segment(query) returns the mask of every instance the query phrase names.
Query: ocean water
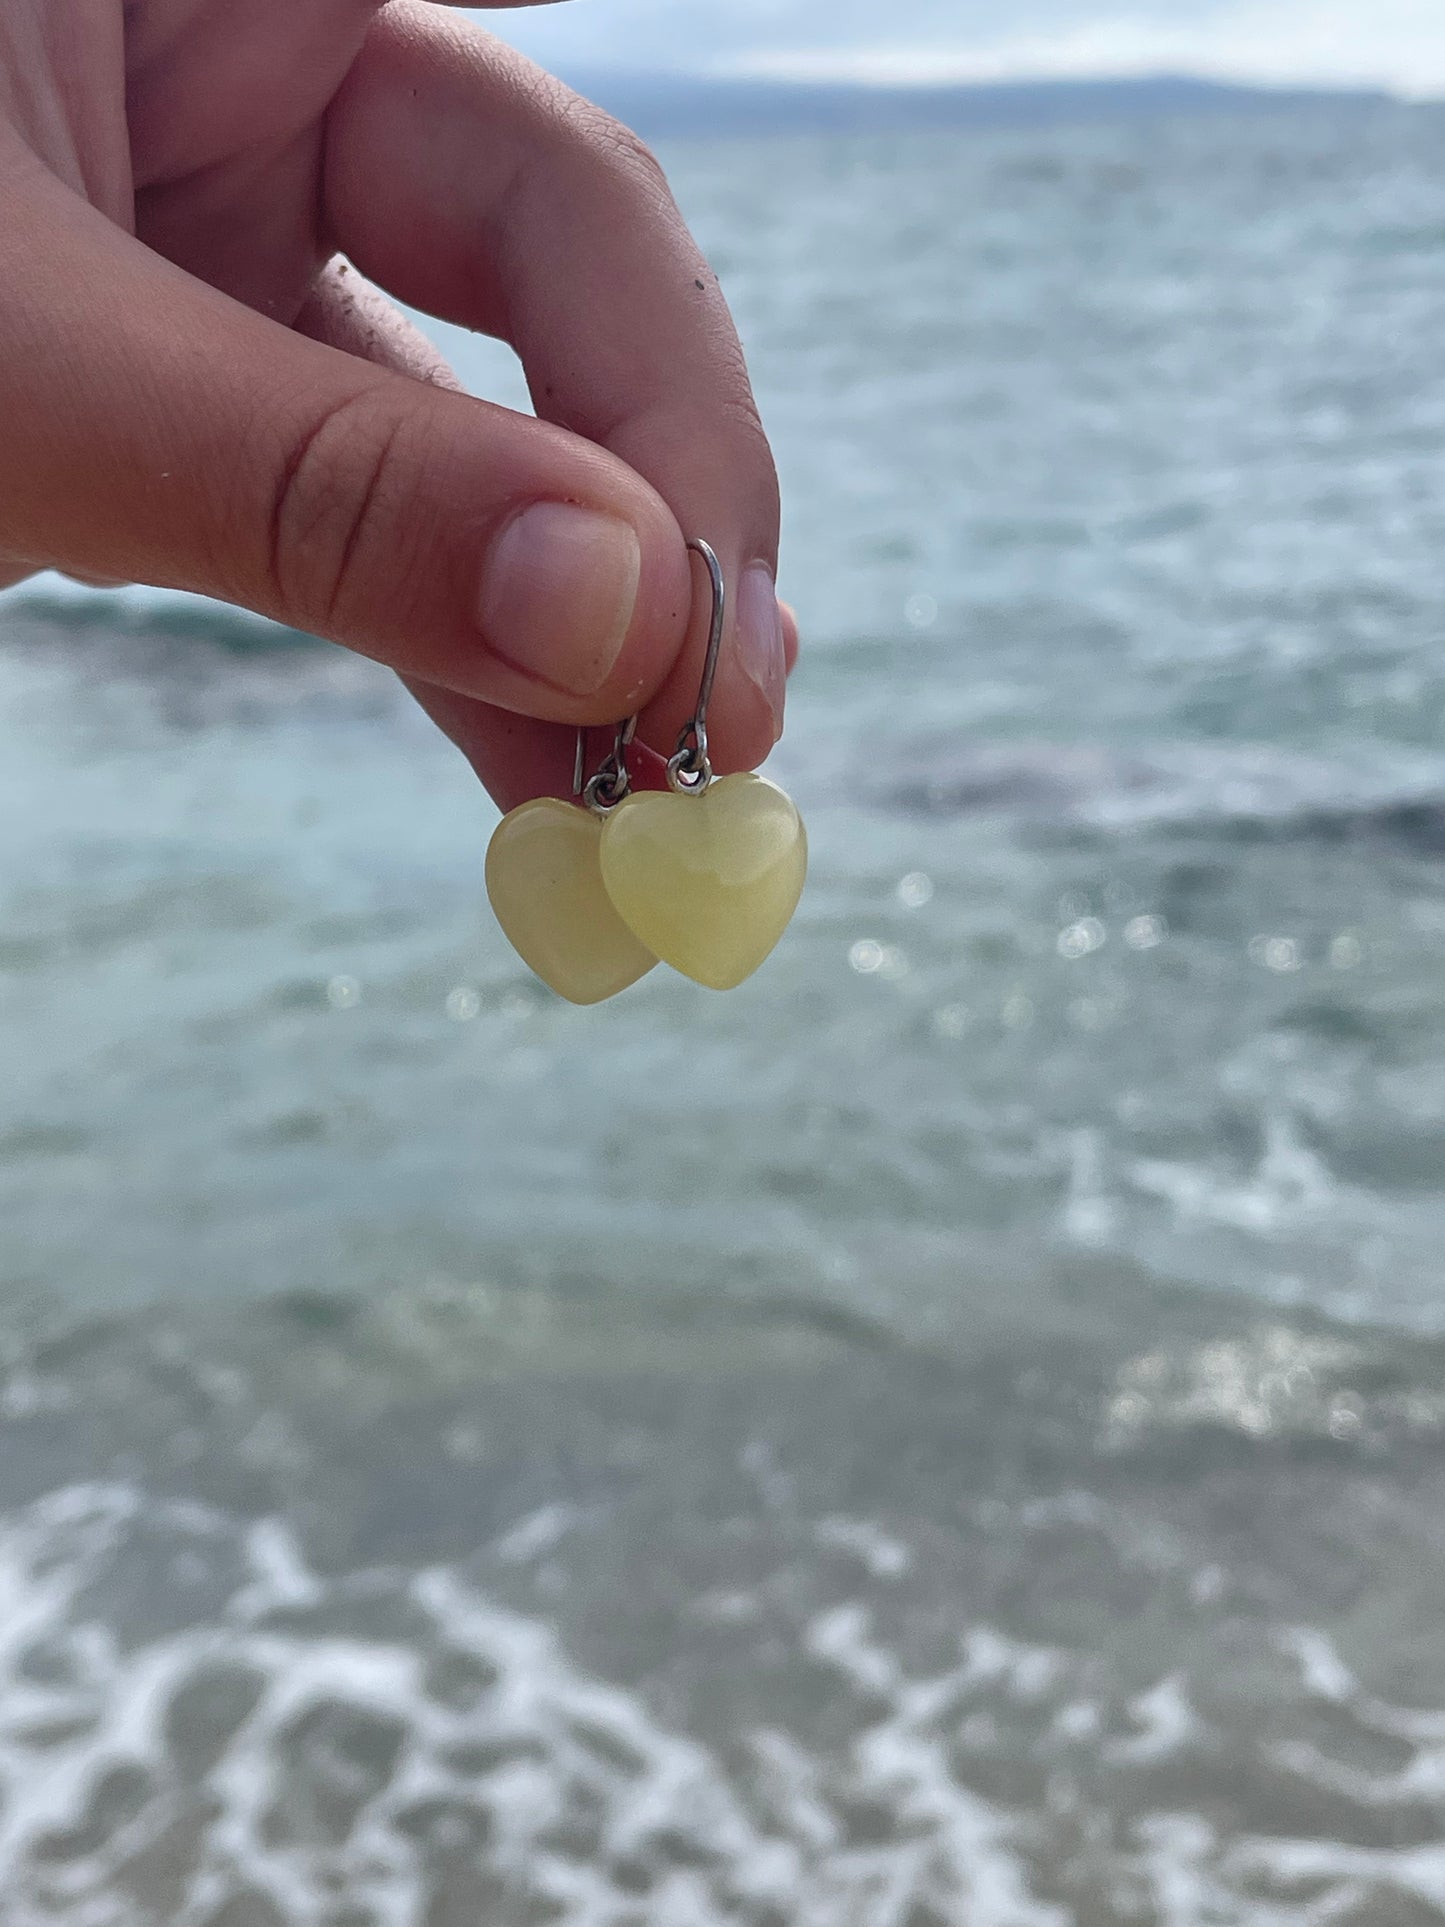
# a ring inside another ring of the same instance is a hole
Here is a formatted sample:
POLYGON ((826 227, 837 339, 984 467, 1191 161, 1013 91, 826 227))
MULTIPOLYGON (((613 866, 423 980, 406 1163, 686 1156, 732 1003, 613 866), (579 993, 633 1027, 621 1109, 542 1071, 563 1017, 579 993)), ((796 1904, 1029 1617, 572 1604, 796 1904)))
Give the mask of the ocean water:
MULTIPOLYGON (((481 865, 494 814, 459 760, 375 667, 199 603, 33 585, 0 602, 0 1856, 5 1927, 722 1927, 1418 1927, 1445 1917, 1445 112, 1348 110, 952 137, 678 145, 664 158, 737 309, 788 492, 785 580, 810 641, 776 768, 808 815, 814 875, 795 929, 759 979, 725 1000, 659 974, 600 1012, 560 1006, 516 963, 485 911, 481 865)), ((438 330, 478 392, 520 398, 503 351, 438 330)))

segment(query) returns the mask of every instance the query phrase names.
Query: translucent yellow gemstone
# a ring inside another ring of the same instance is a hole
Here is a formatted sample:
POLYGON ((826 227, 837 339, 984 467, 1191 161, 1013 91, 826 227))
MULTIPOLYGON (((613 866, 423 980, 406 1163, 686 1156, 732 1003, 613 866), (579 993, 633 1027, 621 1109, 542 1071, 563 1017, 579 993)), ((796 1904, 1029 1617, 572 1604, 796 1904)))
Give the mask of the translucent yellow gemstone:
POLYGON ((554 798, 540 798, 513 810, 498 826, 488 850, 485 873, 489 898, 503 931, 529 967, 559 995, 580 1006, 598 1003, 625 989, 654 967, 656 960, 618 915, 603 885, 599 857, 602 823, 592 813, 554 798))
POLYGON ((731 989, 753 974, 776 946, 795 910, 804 885, 807 863, 806 833, 795 806, 782 790, 754 773, 725 777, 697 798, 666 793, 634 793, 603 824, 602 873, 609 895, 627 924, 650 951, 697 982, 718 990, 731 989))

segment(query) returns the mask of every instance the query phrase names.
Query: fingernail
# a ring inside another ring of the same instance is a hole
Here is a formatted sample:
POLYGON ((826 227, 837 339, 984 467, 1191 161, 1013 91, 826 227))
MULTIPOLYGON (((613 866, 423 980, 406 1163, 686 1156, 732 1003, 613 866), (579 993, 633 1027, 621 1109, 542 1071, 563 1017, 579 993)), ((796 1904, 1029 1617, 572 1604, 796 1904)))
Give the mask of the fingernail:
POLYGON ((604 512, 563 503, 538 502, 522 510, 501 530, 488 555, 482 580, 479 611, 482 630, 492 651, 516 670, 569 693, 585 697, 602 687, 614 668, 628 632, 636 602, 641 572, 641 551, 637 533, 629 523, 604 512))
POLYGON ((745 571, 739 586, 736 645, 740 666, 768 703, 773 716, 775 738, 781 734, 786 694, 786 669, 782 621, 772 570, 764 563, 754 564, 745 571))

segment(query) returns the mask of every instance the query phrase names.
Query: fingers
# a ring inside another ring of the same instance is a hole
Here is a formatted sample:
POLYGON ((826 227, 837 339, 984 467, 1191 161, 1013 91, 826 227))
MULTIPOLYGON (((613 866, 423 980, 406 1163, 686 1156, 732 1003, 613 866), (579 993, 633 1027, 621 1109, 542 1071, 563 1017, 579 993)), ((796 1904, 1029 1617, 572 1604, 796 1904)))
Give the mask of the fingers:
MULTIPOLYGON (((504 810, 540 794, 567 795, 572 782, 576 735, 573 728, 511 713, 449 689, 412 678, 407 684, 420 704, 469 760, 483 783, 504 810)), ((387 299, 346 264, 334 261, 321 275, 296 325, 302 333, 384 368, 442 388, 458 389, 461 385, 440 351, 387 299)))
POLYGON ((41 170, 0 155, 0 225, 6 236, 0 295, 0 551, 87 576, 138 580, 210 593, 346 644, 419 678, 507 708, 556 721, 613 720, 652 696, 672 670, 684 635, 689 583, 679 529, 662 500, 621 461, 569 432, 364 363, 334 347, 289 332, 190 278, 127 236, 41 170))
MULTIPOLYGON (((488 36, 408 0, 395 0, 378 20, 332 112, 328 132, 325 204, 338 242, 367 275, 415 307, 510 340, 523 358, 538 414, 609 449, 654 485, 688 534, 703 535, 718 549, 733 595, 710 732, 722 766, 751 765, 766 756, 780 727, 787 645, 773 585, 778 541, 777 483, 727 309, 652 160, 626 132, 488 36)), ((643 720, 647 739, 666 749, 695 703, 707 627, 706 586, 699 570, 677 588, 695 608, 688 644, 643 720)))
MULTIPOLYGON (((576 741, 573 729, 505 712, 456 692, 413 680, 409 686, 423 708, 466 755, 487 789, 505 810, 539 794, 567 795, 572 780, 576 741)), ((303 333, 378 365, 442 387, 459 388, 457 377, 436 346, 380 292, 344 262, 333 262, 319 279, 296 325, 303 333)), ((798 653, 797 619, 789 606, 781 605, 786 662, 790 673, 798 653)), ((634 751, 634 773, 639 783, 647 780, 644 755, 634 751)))

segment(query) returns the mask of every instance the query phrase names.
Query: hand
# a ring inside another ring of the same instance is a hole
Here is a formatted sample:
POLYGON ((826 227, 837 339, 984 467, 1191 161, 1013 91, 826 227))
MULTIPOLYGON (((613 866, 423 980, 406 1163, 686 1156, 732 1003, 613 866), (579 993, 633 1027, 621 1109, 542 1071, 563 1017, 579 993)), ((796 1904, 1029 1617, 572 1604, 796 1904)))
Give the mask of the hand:
POLYGON ((725 563, 734 607, 710 725, 720 767, 751 767, 774 743, 797 632, 772 592, 778 533, 777 483, 728 311, 650 156, 632 136, 486 33, 422 0, 256 0, 0 0, 0 581, 51 566, 93 581, 134 580, 207 593, 328 638, 394 666, 504 804, 570 787, 575 724, 612 722, 642 707, 642 738, 667 751, 694 702, 708 619, 705 578, 686 558, 684 535, 706 535, 725 563), (510 341, 524 362, 539 421, 464 396, 434 350, 376 288, 418 309, 510 341))

